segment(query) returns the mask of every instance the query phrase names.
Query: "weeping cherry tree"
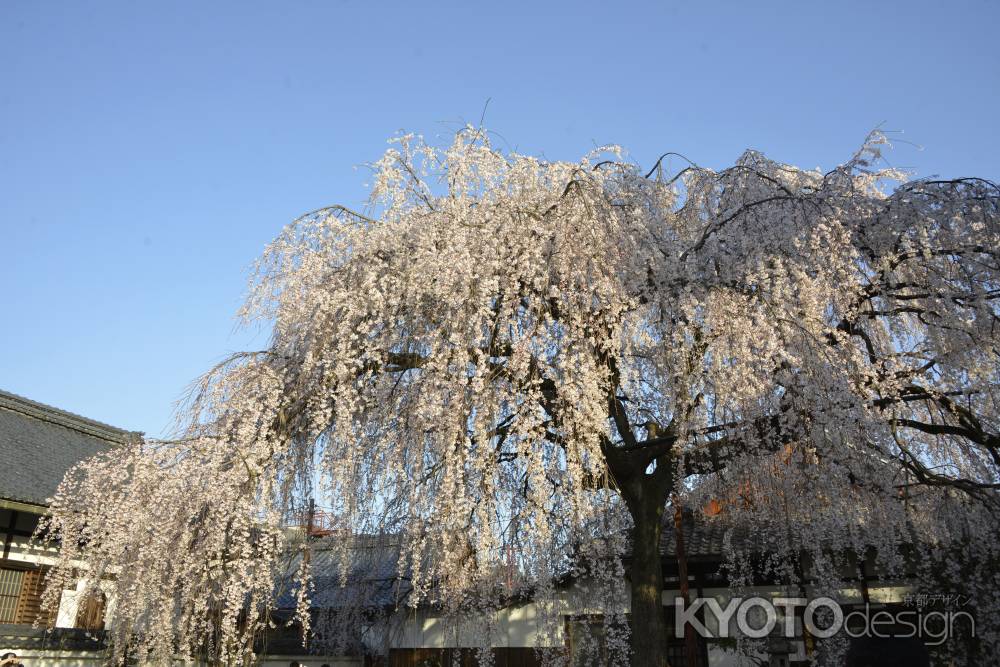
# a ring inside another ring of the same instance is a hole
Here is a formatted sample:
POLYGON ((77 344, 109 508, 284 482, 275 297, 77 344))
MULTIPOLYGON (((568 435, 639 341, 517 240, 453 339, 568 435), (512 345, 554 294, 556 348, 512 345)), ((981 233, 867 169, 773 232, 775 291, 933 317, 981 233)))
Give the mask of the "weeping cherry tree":
MULTIPOLYGON (((261 257, 242 316, 274 328, 268 349, 236 355, 207 374, 192 392, 181 437, 120 448, 71 470, 53 502, 49 532, 61 540, 59 563, 49 578, 48 605, 77 580, 113 582, 116 621, 110 633, 114 659, 159 662, 207 654, 222 663, 245 664, 273 606, 288 547, 287 516, 303 498, 318 498, 346 534, 393 533, 401 543, 398 570, 410 576, 409 605, 432 604, 446 614, 488 618, 509 599, 511 560, 521 586, 539 601, 556 595, 556 579, 574 570, 606 584, 604 600, 630 599, 631 630, 609 635, 613 662, 661 667, 667 664, 659 544, 668 504, 752 494, 754 502, 731 503, 743 521, 786 542, 788 557, 821 543, 825 554, 876 547, 890 568, 905 547, 926 549, 928 559, 963 569, 985 647, 998 647, 996 579, 1000 429, 999 408, 1000 191, 980 178, 904 181, 902 174, 879 165, 886 138, 875 132, 848 162, 827 173, 798 169, 749 150, 731 167, 717 172, 666 155, 647 173, 610 146, 571 164, 497 150, 481 129, 466 128, 443 148, 403 135, 374 166, 370 205, 360 212, 336 206, 314 211, 289 225, 261 257)), ((299 620, 310 635, 310 560, 302 557, 296 576, 299 620)))

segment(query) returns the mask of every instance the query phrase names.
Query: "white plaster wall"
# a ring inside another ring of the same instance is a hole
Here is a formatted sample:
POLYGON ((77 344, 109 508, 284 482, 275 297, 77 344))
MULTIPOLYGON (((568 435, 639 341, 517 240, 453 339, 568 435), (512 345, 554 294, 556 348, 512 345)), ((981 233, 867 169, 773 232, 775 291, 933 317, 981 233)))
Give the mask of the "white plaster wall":
POLYGON ((74 628, 79 605, 79 594, 77 590, 64 590, 60 599, 60 606, 57 614, 55 627, 60 628, 74 628))
MULTIPOLYGON (((13 535, 11 538, 10 550, 7 557, 9 560, 35 564, 41 564, 50 565, 54 563, 57 552, 54 548, 35 546, 30 543, 30 538, 21 536, 13 535)), ((0 531, 0 545, 6 540, 7 533, 0 531)))
MULTIPOLYGON (((497 615, 492 630, 491 647, 520 647, 552 645, 560 645, 563 640, 561 615, 546 619, 536 604, 530 603, 505 609, 497 615)), ((481 639, 478 628, 472 623, 464 624, 458 619, 442 617, 429 612, 408 610, 402 625, 401 632, 392 644, 392 648, 421 648, 474 647, 480 645, 481 639)))
MULTIPOLYGON (((564 616, 570 615, 596 614, 600 611, 593 603, 592 588, 585 580, 562 592, 547 610, 536 603, 529 603, 510 607, 499 612, 496 619, 490 644, 495 647, 539 647, 564 645, 564 616)), ((403 619, 397 618, 401 630, 390 643, 395 648, 437 648, 477 646, 482 642, 474 625, 463 627, 460 621, 442 617, 426 610, 405 610, 403 619)), ((909 590, 907 586, 888 584, 868 589, 871 602, 900 601, 909 590)), ((709 661, 712 667, 735 667, 742 664, 737 656, 709 642, 709 661)), ((743 597, 759 596, 764 598, 798 597, 783 586, 754 587, 742 592, 743 597)), ((723 609, 727 606, 732 594, 728 588, 703 589, 703 596, 715 598, 723 609)), ((862 600, 860 589, 844 589, 837 592, 841 602, 858 603, 862 600)), ((711 633, 718 634, 718 624, 713 614, 706 613, 706 626, 711 633)), ((664 605, 673 605, 679 590, 663 590, 664 605)), ((817 592, 807 588, 806 597, 815 597, 817 592)), ((628 611, 627 597, 622 610, 628 611)), ((698 595, 696 591, 691 591, 690 596, 698 595)), ((735 624, 735 613, 731 619, 735 624)))
MULTIPOLYGON (((494 647, 548 647, 565 645, 564 616, 603 613, 594 603, 595 587, 591 582, 584 580, 558 594, 555 600, 542 603, 531 602, 508 607, 498 612, 493 625, 490 645, 494 647)), ((400 612, 405 618, 396 620, 401 624, 401 631, 392 643, 393 648, 425 648, 474 647, 482 644, 479 632, 474 624, 463 625, 459 619, 444 618, 427 610, 410 610, 400 612)), ((619 610, 623 612, 628 610, 627 594, 619 610)))

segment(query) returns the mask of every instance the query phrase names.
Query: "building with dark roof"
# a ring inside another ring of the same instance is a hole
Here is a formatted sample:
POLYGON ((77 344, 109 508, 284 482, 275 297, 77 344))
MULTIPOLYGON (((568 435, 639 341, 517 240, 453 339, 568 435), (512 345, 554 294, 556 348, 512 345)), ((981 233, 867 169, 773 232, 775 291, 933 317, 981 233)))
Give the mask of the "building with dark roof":
POLYGON ((58 615, 43 615, 39 606, 44 576, 53 556, 51 550, 31 543, 31 537, 57 488, 68 470, 84 459, 143 436, 0 390, 0 539, 3 543, 0 558, 0 646, 20 652, 22 656, 40 651, 93 649, 99 646, 86 632, 103 628, 105 613, 104 604, 75 605, 72 590, 66 594, 58 615), (44 627, 60 626, 60 632, 48 632, 32 627, 37 618, 44 627))
MULTIPOLYGON (((0 390, 0 536, 4 546, 0 562, 0 653, 13 648, 30 664, 75 665, 100 661, 100 632, 106 617, 104 605, 77 605, 73 591, 64 591, 58 617, 41 619, 43 624, 60 628, 48 633, 30 627, 38 616, 42 578, 54 553, 28 543, 39 519, 66 472, 82 460, 142 437, 141 433, 123 430, 0 390)), ((411 667, 421 664, 450 664, 454 658, 473 665, 472 642, 463 639, 462 629, 430 607, 407 609, 404 604, 410 591, 409 577, 399 574, 400 542, 396 536, 353 536, 347 550, 337 548, 345 536, 314 530, 311 518, 303 536, 308 545, 315 587, 312 597, 315 631, 326 623, 356 626, 356 642, 338 647, 336 655, 300 655, 299 635, 284 625, 293 620, 294 590, 286 580, 279 589, 275 619, 286 632, 272 632, 261 649, 264 664, 362 664, 361 654, 373 649, 386 653, 389 667, 411 667)), ((680 595, 682 578, 691 597, 727 600, 732 594, 724 567, 727 548, 734 546, 744 553, 767 554, 771 547, 761 542, 764 537, 723 517, 694 512, 681 513, 678 532, 671 512, 666 512, 660 546, 663 571, 664 612, 673 628, 673 600, 680 595)), ((496 664, 532 667, 540 663, 534 647, 552 640, 576 655, 576 645, 603 641, 602 613, 587 602, 587 580, 566 577, 555 602, 558 620, 551 633, 543 627, 547 621, 530 594, 514 599, 498 615, 494 652, 496 664)), ((862 565, 858 601, 893 605, 904 588, 899 582, 866 581, 866 565, 862 565)), ((725 642, 697 638, 695 664, 722 667, 739 664, 740 660, 725 642)), ((768 656, 759 656, 773 665, 803 664, 809 661, 803 637, 791 642, 783 639, 768 643, 768 656)), ((767 576, 755 582, 751 593, 764 596, 782 595, 787 587, 767 576)), ((685 664, 684 642, 675 636, 667 643, 671 664, 685 664)), ((294 551, 288 569, 289 577, 299 569, 304 551, 294 551)), ((880 647, 862 647, 869 652, 880 647)))
MULTIPOLYGON (((144 434, 122 429, 0 390, 0 541, 4 547, 0 559, 0 656, 12 652, 28 667, 76 667, 102 664, 104 660, 103 628, 111 619, 108 609, 114 605, 92 599, 78 605, 77 590, 63 591, 58 614, 46 615, 41 614, 40 601, 45 573, 54 560, 54 548, 31 543, 31 537, 64 476, 75 465, 92 456, 140 439, 144 434), (38 618, 41 627, 32 626, 38 618)), ((273 650, 260 658, 262 667, 285 667, 292 662, 308 667, 327 664, 339 667, 360 665, 360 659, 341 656, 304 656, 289 645, 290 655, 278 654, 273 650)))
POLYGON ((67 471, 77 463, 96 454, 134 439, 143 437, 141 433, 127 431, 16 395, 0 390, 0 507, 36 513, 43 511, 67 471))

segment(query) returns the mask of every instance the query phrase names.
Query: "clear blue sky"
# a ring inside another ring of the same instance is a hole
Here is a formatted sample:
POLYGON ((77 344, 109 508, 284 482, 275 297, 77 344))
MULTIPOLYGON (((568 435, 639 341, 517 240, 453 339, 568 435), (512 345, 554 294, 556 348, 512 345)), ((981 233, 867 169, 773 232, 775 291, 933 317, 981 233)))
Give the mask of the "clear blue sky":
POLYGON ((429 136, 446 135, 464 122, 477 123, 488 98, 486 124, 522 152, 574 159, 596 144, 619 142, 643 165, 665 150, 676 150, 707 166, 723 167, 749 146, 800 166, 829 168, 845 160, 873 126, 905 131, 893 154, 890 160, 921 175, 1000 177, 1000 2, 529 2, 51 2, 4 0, 0 11, 0 388, 120 426, 163 435, 174 403, 189 382, 228 352, 262 346, 267 337, 233 330, 250 263, 283 225, 301 213, 332 202, 358 206, 365 199, 364 172, 353 167, 380 156, 387 137, 402 128, 429 136))

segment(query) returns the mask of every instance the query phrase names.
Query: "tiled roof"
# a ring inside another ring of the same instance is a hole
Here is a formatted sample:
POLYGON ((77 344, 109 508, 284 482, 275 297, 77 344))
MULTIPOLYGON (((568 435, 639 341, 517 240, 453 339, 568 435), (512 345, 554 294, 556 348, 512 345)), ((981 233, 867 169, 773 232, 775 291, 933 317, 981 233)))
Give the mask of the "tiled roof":
MULTIPOLYGON (((351 606, 361 601, 364 606, 384 608, 393 607, 410 592, 408 578, 398 577, 398 565, 400 553, 400 539, 396 536, 357 535, 352 537, 334 536, 321 538, 311 543, 311 567, 315 589, 311 598, 312 606, 319 608, 337 608, 351 606), (347 567, 345 582, 341 582, 342 560, 343 553, 337 543, 345 539, 352 541, 346 552, 346 556, 350 561, 347 567)), ((277 608, 289 608, 294 606, 294 591, 288 590, 279 597, 277 608)), ((301 561, 301 553, 292 559, 287 572, 289 576, 298 569, 301 561)))
MULTIPOLYGON (((733 527, 731 523, 698 514, 694 516, 688 515, 683 522, 683 530, 685 553, 688 558, 723 558, 725 553, 725 541, 727 533, 734 546, 743 546, 748 541, 746 531, 733 527)), ((660 540, 660 556, 675 556, 677 548, 676 532, 673 517, 669 516, 663 527, 660 540)))
POLYGON ((0 390, 0 498, 35 505, 46 505, 48 498, 52 496, 67 470, 80 461, 111 447, 142 435, 120 429, 0 390))
MULTIPOLYGON (((685 554, 688 559, 707 561, 716 560, 720 561, 726 559, 726 541, 737 552, 744 555, 764 555, 780 551, 783 547, 783 541, 778 534, 762 526, 756 526, 745 519, 738 519, 727 514, 708 515, 699 511, 684 511, 683 529, 685 554)), ((668 505, 664 518, 659 547, 661 557, 676 558, 677 544, 674 517, 668 505)))
MULTIPOLYGON (((313 606, 319 608, 340 608, 355 605, 361 600, 366 607, 395 608, 411 591, 408 576, 399 576, 398 568, 401 546, 400 537, 393 535, 356 535, 351 537, 337 536, 322 537, 311 542, 311 567, 315 589, 311 599, 313 606), (351 540, 345 555, 349 560, 345 585, 341 585, 340 575, 343 551, 337 547, 345 539, 351 540)), ((759 551, 763 546, 759 537, 744 526, 735 526, 724 517, 713 517, 687 512, 683 522, 686 556, 689 561, 713 562, 725 560, 725 545, 727 538, 737 550, 759 551)), ((661 535, 660 554, 665 558, 674 558, 676 554, 676 536, 672 514, 667 511, 661 535)), ((283 589, 279 595, 277 608, 287 610, 295 606, 295 590, 283 589)), ((301 564, 301 551, 291 558, 286 570, 285 581, 289 583, 301 564)), ((574 580, 571 575, 560 580, 562 585, 568 585, 574 580)))

